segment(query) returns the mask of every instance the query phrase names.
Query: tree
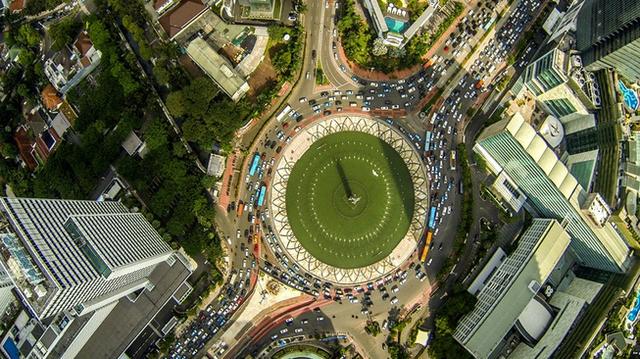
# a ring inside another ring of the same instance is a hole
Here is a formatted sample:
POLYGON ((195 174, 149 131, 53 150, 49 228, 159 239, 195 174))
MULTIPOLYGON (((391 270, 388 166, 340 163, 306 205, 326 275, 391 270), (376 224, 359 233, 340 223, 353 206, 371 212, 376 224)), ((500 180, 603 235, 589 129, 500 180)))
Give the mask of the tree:
POLYGON ((59 51, 65 46, 71 44, 81 28, 82 24, 74 19, 75 17, 70 16, 64 18, 60 21, 52 25, 49 30, 49 35, 52 39, 52 43, 51 48, 55 51, 59 51))
POLYGON ((186 113, 186 109, 188 105, 182 91, 175 91, 170 93, 167 97, 166 102, 166 106, 173 116, 178 117, 182 117, 186 113))
POLYGON ((384 44, 384 40, 379 37, 374 40, 373 45, 372 54, 375 56, 382 56, 386 54, 387 54, 388 50, 387 46, 384 44))
POLYGON ((15 38, 18 43, 26 47, 30 47, 32 48, 37 47, 40 43, 40 35, 35 28, 34 28, 29 24, 24 24, 19 27, 17 36, 15 38))
POLYGON ((13 158, 17 156, 17 150, 15 146, 15 145, 9 142, 4 142, 0 144, 0 154, 5 158, 13 158))
POLYGON ((168 143, 168 135, 165 122, 157 118, 154 118, 144 132, 145 134, 144 138, 147 144, 148 151, 153 151, 159 148, 166 146, 168 143))
POLYGON ((154 67, 153 68, 153 74, 157 82, 161 85, 166 85, 169 83, 170 79, 170 74, 168 70, 166 68, 165 62, 158 61, 154 67))

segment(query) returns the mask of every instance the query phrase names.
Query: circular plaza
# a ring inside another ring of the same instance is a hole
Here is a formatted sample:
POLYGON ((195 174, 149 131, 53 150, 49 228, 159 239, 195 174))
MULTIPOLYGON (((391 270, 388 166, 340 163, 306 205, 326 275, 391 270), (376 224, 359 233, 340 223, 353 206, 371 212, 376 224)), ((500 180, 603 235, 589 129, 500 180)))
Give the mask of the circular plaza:
POLYGON ((281 247, 288 257, 309 273, 324 280, 343 285, 364 283, 386 275, 402 264, 414 253, 424 229, 428 205, 428 187, 425 169, 418 153, 410 142, 398 131, 386 123, 363 115, 348 115, 322 118, 298 132, 284 150, 275 167, 270 191, 269 202, 274 231, 281 247))

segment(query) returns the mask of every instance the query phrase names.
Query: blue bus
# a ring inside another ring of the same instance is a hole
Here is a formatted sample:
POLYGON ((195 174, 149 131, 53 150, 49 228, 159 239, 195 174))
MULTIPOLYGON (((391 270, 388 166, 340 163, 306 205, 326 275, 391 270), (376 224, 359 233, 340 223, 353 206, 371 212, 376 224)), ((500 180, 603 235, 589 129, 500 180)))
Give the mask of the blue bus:
POLYGON ((432 132, 430 131, 426 131, 425 137, 425 141, 424 150, 425 152, 430 150, 431 143, 432 139, 432 132))
POLYGON ((264 203, 264 199, 266 194, 266 185, 262 185, 262 186, 259 193, 257 205, 261 207, 264 203))
POLYGON ((436 207, 431 206, 428 223, 428 227, 431 229, 435 229, 436 213, 436 207))
POLYGON ((252 176, 254 175, 259 165, 260 161, 260 155, 257 153, 256 153, 252 161, 250 168, 249 175, 252 176))

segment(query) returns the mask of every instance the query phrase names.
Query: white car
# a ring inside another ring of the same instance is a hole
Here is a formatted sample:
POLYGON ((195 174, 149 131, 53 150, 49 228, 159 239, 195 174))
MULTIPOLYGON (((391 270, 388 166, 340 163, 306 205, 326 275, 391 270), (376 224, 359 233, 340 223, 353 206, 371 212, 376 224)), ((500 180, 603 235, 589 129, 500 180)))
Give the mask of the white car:
POLYGON ((286 328, 282 328, 284 329, 280 330, 280 333, 283 334, 287 333, 288 331, 288 329, 286 328))
POLYGON ((398 301, 397 297, 393 297, 390 301, 391 304, 394 305, 397 303, 398 303, 399 299, 398 301))
POLYGON ((301 333, 303 332, 303 328, 297 328, 293 331, 296 333, 301 333))
POLYGON ((433 258, 430 258, 427 263, 426 265, 429 266, 431 265, 432 261, 433 258))

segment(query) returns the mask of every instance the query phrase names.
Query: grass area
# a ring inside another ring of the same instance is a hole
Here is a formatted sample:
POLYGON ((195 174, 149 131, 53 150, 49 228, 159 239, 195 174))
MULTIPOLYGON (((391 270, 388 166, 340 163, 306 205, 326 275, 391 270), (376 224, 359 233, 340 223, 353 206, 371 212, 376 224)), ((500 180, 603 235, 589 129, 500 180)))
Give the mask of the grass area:
POLYGON ((315 81, 316 85, 325 85, 329 84, 329 80, 328 79, 325 75, 323 71, 322 67, 320 63, 318 63, 317 66, 315 76, 315 81))
POLYGON ((422 109, 421 112, 428 114, 436 102, 440 99, 443 92, 443 88, 439 88, 435 94, 432 97, 425 105, 422 109))
POLYGON ((286 202, 288 217, 293 231, 300 242, 309 253, 322 262, 339 268, 358 268, 374 263, 386 257, 406 234, 413 214, 414 202, 414 193, 410 174, 402 158, 389 144, 374 136, 359 132, 341 132, 329 135, 315 142, 294 166, 287 183, 286 202), (354 204, 350 198, 359 198, 354 204))

